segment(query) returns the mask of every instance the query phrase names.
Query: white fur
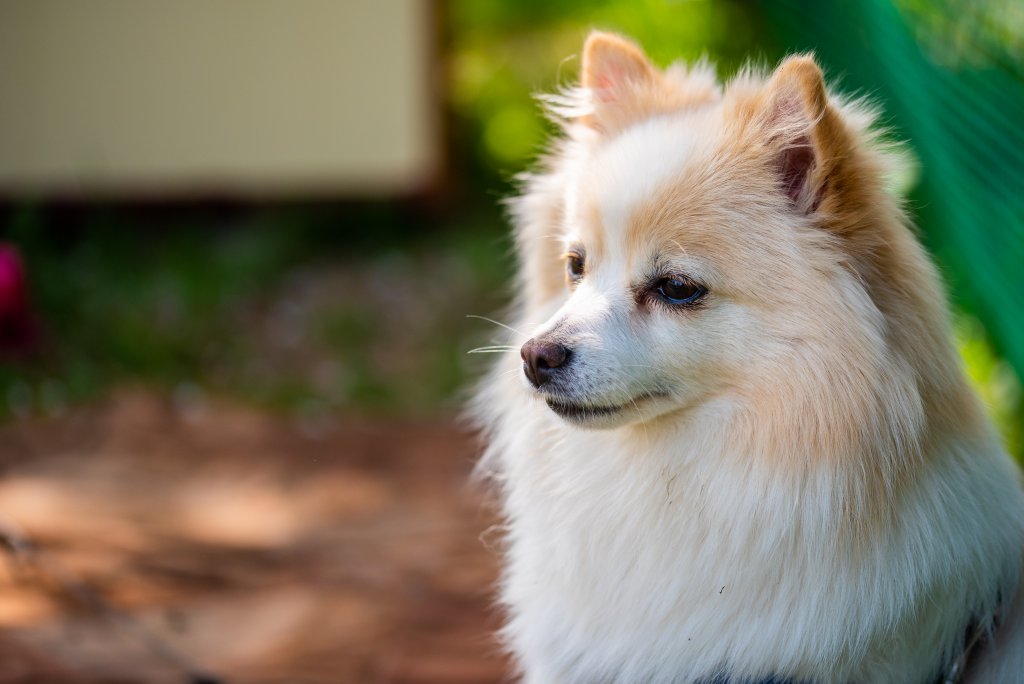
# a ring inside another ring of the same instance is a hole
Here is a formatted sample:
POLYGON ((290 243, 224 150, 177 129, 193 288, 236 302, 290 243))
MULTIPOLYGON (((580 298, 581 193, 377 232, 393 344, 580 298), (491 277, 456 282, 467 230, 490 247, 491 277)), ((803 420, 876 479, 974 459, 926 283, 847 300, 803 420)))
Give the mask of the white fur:
MULTIPOLYGON (((628 228, 641 205, 690 170, 714 169, 730 130, 709 124, 723 113, 713 105, 677 116, 651 118, 604 142, 578 130, 549 171, 531 179, 516 212, 522 273, 516 344, 534 336, 553 336, 573 350, 574 362, 562 395, 592 406, 624 405, 622 413, 581 427, 558 417, 523 379, 515 353, 501 360, 481 388, 475 410, 490 442, 481 467, 500 484, 509 528, 502 600, 509 613, 504 637, 528 684, 693 683, 725 674, 735 683, 772 676, 816 683, 925 684, 960 654, 964 629, 974 620, 986 621, 1013 596, 1021 572, 1024 502, 1016 470, 986 425, 938 426, 928 420, 921 370, 891 347, 890 323, 829 237, 805 223, 753 181, 742 180, 738 205, 719 215, 715 200, 697 216, 710 226, 751 221, 751 243, 739 258, 764 263, 767 287, 779 287, 778 294, 730 290, 730 262, 682 244, 629 245, 628 228), (684 316, 655 306, 640 312, 630 290, 654 267, 684 272, 712 284, 707 307, 684 316), (606 244, 576 289, 550 290, 551 267, 543 255, 553 232, 571 244, 600 229, 606 244), (777 419, 812 437, 773 433, 764 409, 753 410, 751 396, 772 383, 797 398, 777 419), (864 418, 847 442, 819 436, 850 421, 846 410, 864 418), (777 242, 758 242, 757 231, 789 236, 777 242), (660 396, 629 404, 652 388, 660 396)), ((945 374, 953 363, 947 340, 932 341, 945 374)), ((1008 665, 992 665, 988 682, 1013 682, 1008 665)), ((1020 662, 1019 642, 1006 650, 1020 662)))
POLYGON ((620 433, 585 432, 565 426, 541 404, 520 402, 510 414, 504 465, 507 513, 511 522, 503 599, 511 610, 506 635, 530 682, 689 682, 714 675, 723 665, 733 677, 783 675, 818 682, 924 683, 944 650, 957 641, 975 604, 994 606, 997 598, 984 580, 994 576, 1013 586, 1002 549, 1019 541, 999 532, 987 533, 993 520, 1019 515, 1019 496, 1008 468, 997 467, 979 477, 970 468, 980 445, 948 445, 941 463, 893 515, 895 525, 857 554, 830 540, 843 537, 827 472, 805 483, 780 481, 770 472, 752 467, 742 455, 720 453, 715 433, 731 412, 728 405, 707 405, 676 431, 651 433, 639 427, 620 433))
MULTIPOLYGON (((697 138, 698 132, 684 122, 663 119, 643 122, 610 141, 602 154, 601 163, 584 169, 576 168, 577 174, 585 173, 589 176, 586 180, 597 184, 602 217, 609 230, 614 233, 623 232, 638 203, 647 200, 659 188, 665 185, 681 172, 687 159, 702 143, 697 138), (642 167, 643 173, 635 172, 642 167)), ((571 199, 567 206, 571 208, 574 204, 571 199)))

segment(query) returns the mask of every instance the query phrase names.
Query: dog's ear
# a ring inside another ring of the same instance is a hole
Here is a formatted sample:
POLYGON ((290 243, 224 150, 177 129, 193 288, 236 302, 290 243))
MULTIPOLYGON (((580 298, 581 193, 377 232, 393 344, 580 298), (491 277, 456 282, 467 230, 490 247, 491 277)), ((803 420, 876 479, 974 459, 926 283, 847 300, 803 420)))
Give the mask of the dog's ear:
POLYGON ((549 99, 553 111, 564 118, 579 121, 592 130, 602 134, 614 134, 641 120, 657 115, 706 105, 719 100, 721 95, 713 67, 704 60, 688 67, 682 62, 671 65, 666 72, 658 69, 635 43, 614 34, 594 30, 584 44, 582 64, 581 90, 570 97, 554 97, 549 99))
POLYGON ((590 112, 581 118, 585 124, 601 132, 614 132, 647 115, 647 100, 661 85, 662 76, 639 47, 626 39, 611 33, 595 31, 588 36, 584 46, 582 64, 582 86, 588 91, 590 100, 590 112))
POLYGON ((783 190, 799 210, 808 213, 816 211, 825 199, 848 145, 838 111, 830 102, 825 87, 822 71, 811 55, 787 57, 773 74, 764 93, 758 122, 768 137, 783 190))
POLYGON ((620 102, 628 97, 631 90, 638 86, 644 86, 657 79, 657 71, 643 52, 637 45, 618 35, 594 30, 588 37, 584 46, 582 68, 582 85, 593 93, 596 101, 609 103, 620 102))

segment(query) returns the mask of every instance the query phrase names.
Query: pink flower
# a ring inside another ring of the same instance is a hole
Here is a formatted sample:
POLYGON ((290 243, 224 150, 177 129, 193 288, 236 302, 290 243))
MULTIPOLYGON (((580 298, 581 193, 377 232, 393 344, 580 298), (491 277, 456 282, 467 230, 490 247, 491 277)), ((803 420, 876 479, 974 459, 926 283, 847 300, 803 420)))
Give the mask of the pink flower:
POLYGON ((36 344, 37 336, 32 314, 29 304, 26 274, 18 251, 13 245, 0 243, 0 354, 22 354, 32 351, 36 344))

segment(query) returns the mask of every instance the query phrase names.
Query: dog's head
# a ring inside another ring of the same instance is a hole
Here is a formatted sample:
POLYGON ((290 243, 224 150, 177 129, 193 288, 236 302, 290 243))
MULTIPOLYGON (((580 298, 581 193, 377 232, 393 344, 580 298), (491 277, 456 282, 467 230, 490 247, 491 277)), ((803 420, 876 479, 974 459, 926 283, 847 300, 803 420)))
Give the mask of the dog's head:
POLYGON ((819 387, 829 379, 802 377, 832 362, 801 363, 801 358, 822 354, 859 372, 876 374, 885 354, 882 316, 872 288, 897 288, 896 284, 871 282, 886 275, 878 268, 877 249, 886 238, 870 227, 877 210, 899 217, 899 209, 882 187, 883 170, 874 157, 860 153, 869 116, 827 95, 820 69, 810 56, 789 57, 769 78, 743 72, 721 92, 707 67, 656 69, 635 45, 615 36, 596 32, 583 49, 582 88, 557 102, 567 119, 568 141, 556 161, 558 220, 536 244, 557 239, 562 259, 547 258, 542 276, 531 276, 531 255, 526 256, 527 276, 552 283, 551 270, 562 270, 562 281, 545 294, 551 314, 521 348, 524 381, 551 409, 570 422, 591 427, 613 427, 678 411, 720 394, 766 395, 796 383, 819 387))

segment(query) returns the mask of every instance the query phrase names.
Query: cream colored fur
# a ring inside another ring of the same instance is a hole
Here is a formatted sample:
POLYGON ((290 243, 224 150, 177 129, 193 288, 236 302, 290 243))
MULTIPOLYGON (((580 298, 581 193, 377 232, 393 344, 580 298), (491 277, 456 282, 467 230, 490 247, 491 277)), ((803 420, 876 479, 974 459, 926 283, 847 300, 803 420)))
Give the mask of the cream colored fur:
POLYGON ((503 636, 529 684, 691 683, 726 675, 735 683, 771 676, 815 683, 927 684, 960 654, 966 626, 1001 611, 1004 622, 975 671, 990 673, 976 681, 1016 682, 1024 649, 1020 607, 1008 605, 1016 590, 1024 545, 1024 503, 1018 477, 962 375, 936 273, 884 183, 896 159, 869 129, 874 116, 866 106, 827 94, 812 58, 791 57, 770 77, 747 71, 721 89, 708 65, 657 71, 634 45, 609 34, 593 34, 585 47, 582 87, 550 99, 567 132, 513 205, 520 268, 514 344, 533 338, 558 342, 572 351, 556 385, 536 389, 524 380, 518 352, 503 356, 478 393, 474 411, 490 442, 480 468, 500 485, 508 523, 501 597, 509 617, 503 636), (668 274, 685 276, 707 287, 707 295, 692 307, 667 304, 651 294, 651 283, 668 274), (581 406, 621 408, 587 418, 561 418, 544 401, 551 398, 581 406), (585 250, 586 271, 578 283, 566 282, 565 250, 585 250))

